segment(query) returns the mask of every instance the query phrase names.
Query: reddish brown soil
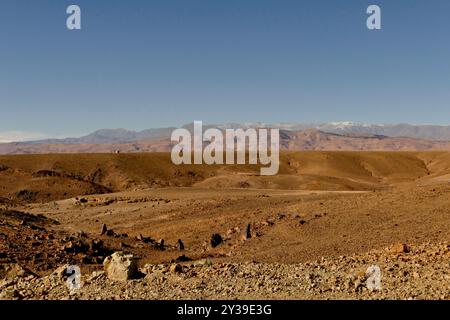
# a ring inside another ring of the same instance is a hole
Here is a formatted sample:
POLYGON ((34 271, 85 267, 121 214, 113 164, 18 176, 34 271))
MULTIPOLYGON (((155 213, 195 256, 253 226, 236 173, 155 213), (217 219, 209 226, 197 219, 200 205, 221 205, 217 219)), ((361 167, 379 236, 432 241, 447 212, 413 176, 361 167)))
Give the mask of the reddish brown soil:
POLYGON ((2 211, 0 229, 0 258, 3 263, 17 261, 37 272, 54 269, 57 264, 75 262, 95 269, 108 252, 120 250, 128 251, 139 257, 141 264, 169 262, 181 257, 195 260, 206 258, 224 262, 242 262, 249 261, 287 263, 305 262, 325 256, 336 256, 363 253, 373 249, 381 249, 397 242, 416 243, 450 241, 450 154, 445 152, 425 153, 304 152, 282 154, 280 174, 273 177, 261 177, 255 174, 258 169, 248 166, 213 167, 201 166, 178 167, 171 165, 169 154, 115 155, 80 155, 10 156, 0 157, 0 191, 2 211), (214 249, 209 240, 214 233, 220 234, 224 241, 214 249), (93 240, 103 240, 104 251, 96 252, 91 245, 93 240), (113 235, 100 235, 102 224, 113 230, 113 235), (251 238, 242 240, 242 232, 250 224, 251 238), (175 247, 179 238, 183 241, 186 250, 179 250, 175 247), (161 239, 165 240, 163 247, 157 243, 161 239), (43 218, 28 215, 43 214, 43 218))

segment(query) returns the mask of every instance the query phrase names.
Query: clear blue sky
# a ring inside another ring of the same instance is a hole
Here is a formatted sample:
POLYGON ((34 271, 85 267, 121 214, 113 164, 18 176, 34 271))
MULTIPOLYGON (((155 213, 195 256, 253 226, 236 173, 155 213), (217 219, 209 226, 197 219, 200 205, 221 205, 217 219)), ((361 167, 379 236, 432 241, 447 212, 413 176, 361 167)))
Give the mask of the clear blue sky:
POLYGON ((450 124, 450 0, 398 0, 392 1, 338 0, 127 0, 0 0, 0 133, 15 131, 53 136, 61 136, 86 133, 102 128, 125 128, 137 130, 153 127, 180 125, 196 119, 211 123, 235 121, 292 122, 320 122, 348 120, 375 123, 395 123, 400 122, 450 124), (77 3, 82 9, 82 31, 66 30, 66 6, 77 3), (369 31, 366 27, 366 9, 369 4, 378 4, 382 10, 382 31, 369 31))

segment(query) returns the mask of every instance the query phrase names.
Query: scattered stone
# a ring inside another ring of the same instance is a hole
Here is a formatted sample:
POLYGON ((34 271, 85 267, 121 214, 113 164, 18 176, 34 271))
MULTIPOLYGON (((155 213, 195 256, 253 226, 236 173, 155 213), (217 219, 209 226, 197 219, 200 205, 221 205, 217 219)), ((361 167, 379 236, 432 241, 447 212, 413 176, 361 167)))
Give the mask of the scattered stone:
POLYGON ((211 238, 210 243, 212 248, 214 248, 220 245, 223 241, 222 236, 219 234, 216 233, 211 236, 211 238))
POLYGON ((88 238, 87 234, 82 230, 81 230, 77 232, 76 237, 81 238, 88 238))
POLYGON ((106 224, 103 224, 101 230, 101 235, 105 235, 106 234, 108 230, 106 224))
POLYGON ((213 264, 211 259, 207 258, 205 259, 199 260, 194 262, 193 265, 196 266, 212 266, 213 264))
POLYGON ((68 270, 70 266, 67 264, 62 266, 61 266, 54 270, 48 277, 48 278, 54 286, 57 285, 64 283, 67 279, 69 275, 68 270))
MULTIPOLYGON (((21 277, 16 281, 0 287, 0 298, 5 299, 114 299, 203 299, 207 297, 219 297, 225 299, 353 299, 449 299, 448 287, 444 284, 450 280, 448 269, 449 248, 446 244, 422 244, 409 250, 410 254, 403 256, 393 255, 387 250, 376 250, 348 256, 326 257, 303 263, 288 264, 252 262, 232 263, 224 263, 219 260, 213 264, 209 258, 188 264, 175 261, 169 264, 145 265, 141 270, 146 274, 145 279, 122 283, 113 282, 101 271, 86 275, 83 289, 75 293, 68 290, 65 285, 54 285, 48 281, 48 277, 36 278, 21 277), (381 288, 372 290, 368 285, 369 277, 377 277, 376 273, 367 271, 369 266, 374 264, 379 267, 381 272, 381 288)), ((66 279, 66 267, 64 266, 53 273, 55 278, 66 279)))
POLYGON ((160 239, 154 243, 153 242, 153 246, 157 249, 161 250, 165 250, 165 241, 164 239, 160 239))
POLYGON ((19 300, 23 299, 23 297, 19 292, 17 289, 11 288, 7 288, 3 290, 2 291, 0 294, 0 300, 19 300))
POLYGON ((87 280, 88 283, 92 282, 100 278, 105 275, 105 271, 94 271, 91 275, 87 280))
POLYGON ((248 224, 241 235, 240 239, 244 241, 250 239, 252 237, 251 232, 251 226, 252 225, 248 224))
POLYGON ((171 261, 171 263, 175 263, 186 262, 193 260, 191 259, 185 255, 182 255, 180 256, 175 259, 171 261))
POLYGON ((105 252, 104 243, 102 240, 98 239, 93 239, 91 242, 91 249, 95 255, 103 255, 105 252))
POLYGON ((120 242, 120 247, 121 249, 130 248, 131 246, 123 242, 120 242))
POLYGON ((181 265, 179 264, 174 264, 170 266, 170 272, 173 273, 182 273, 183 270, 181 265))
POLYGON ((176 246, 179 251, 184 250, 184 248, 185 248, 183 243, 181 239, 178 239, 176 246))
POLYGON ((145 237, 141 235, 143 234, 139 234, 136 238, 136 240, 141 241, 145 243, 151 243, 155 244, 155 243, 157 244, 155 240, 154 240, 150 237, 145 237))
POLYGON ((89 245, 83 241, 81 240, 74 240, 70 241, 63 246, 63 251, 70 253, 86 253, 89 249, 89 245))
POLYGON ((6 264, 4 265, 0 265, 0 271, 3 276, 4 283, 5 282, 15 280, 18 278, 24 278, 30 276, 34 276, 36 275, 29 270, 23 267, 18 264, 6 264))
POLYGON ((271 226, 275 224, 273 222, 269 220, 266 220, 261 223, 263 227, 264 226, 271 226))
POLYGON ((280 220, 284 219, 286 216, 284 213, 280 213, 277 215, 277 219, 280 220))
POLYGON ((115 281, 125 281, 137 278, 139 275, 138 268, 134 257, 130 254, 125 254, 122 252, 117 252, 112 255, 106 258, 103 264, 105 272, 108 278, 115 281))
POLYGON ((389 252, 392 254, 397 254, 408 253, 409 251, 409 249, 407 245, 403 243, 398 243, 389 248, 389 252))

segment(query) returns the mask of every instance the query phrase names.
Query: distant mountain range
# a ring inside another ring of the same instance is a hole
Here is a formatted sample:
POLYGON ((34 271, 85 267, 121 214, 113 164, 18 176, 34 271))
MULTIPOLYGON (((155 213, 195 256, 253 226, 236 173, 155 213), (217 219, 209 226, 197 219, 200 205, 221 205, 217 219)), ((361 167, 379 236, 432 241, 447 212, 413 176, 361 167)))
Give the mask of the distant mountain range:
POLYGON ((102 129, 82 137, 78 138, 52 139, 39 140, 35 141, 22 142, 22 144, 32 144, 36 145, 41 144, 65 144, 69 145, 80 144, 99 144, 122 143, 146 140, 158 140, 168 138, 170 138, 171 132, 177 128, 172 128, 167 128, 148 129, 141 131, 133 131, 125 129, 102 129))
POLYGON ((349 134, 382 136, 391 137, 404 137, 422 139, 447 141, 450 140, 450 126, 426 125, 396 124, 369 124, 353 122, 329 122, 331 123, 311 124, 283 123, 268 125, 262 123, 248 124, 246 126, 272 127, 292 131, 300 131, 310 129, 316 129, 328 133, 333 133, 345 135, 349 134))
MULTIPOLYGON (((287 131, 302 131, 311 129, 315 129, 327 133, 333 133, 343 135, 379 136, 394 137, 403 137, 421 139, 445 141, 450 141, 450 126, 424 125, 396 124, 368 124, 352 122, 334 122, 318 124, 286 123, 270 124, 256 122, 254 123, 230 123, 214 125, 204 125, 205 129, 212 127, 223 129, 230 128, 276 128, 287 131)), ((79 138, 49 139, 35 141, 21 142, 24 144, 100 144, 124 143, 147 140, 160 140, 170 138, 171 132, 177 128, 174 127, 150 129, 140 131, 135 131, 124 129, 104 129, 96 131, 90 134, 79 138)), ((192 123, 184 126, 186 128, 192 128, 192 123)))
POLYGON ((389 125, 372 125, 348 122, 344 122, 340 123, 330 123, 321 125, 316 128, 322 131, 340 134, 358 134, 381 135, 389 137, 405 137, 421 139, 437 140, 446 141, 450 140, 450 126, 422 125, 399 124, 389 125))
MULTIPOLYGON (((322 124, 308 124, 286 123, 275 124, 255 123, 231 123, 216 125, 204 125, 204 129, 212 127, 223 129, 230 128, 280 128, 280 142, 282 150, 298 151, 303 150, 368 150, 393 151, 408 150, 412 151, 439 150, 450 150, 450 126, 420 125, 399 124, 391 125, 373 125, 350 122, 334 122, 322 124)), ((106 153, 118 151, 123 152, 165 152, 170 151, 174 143, 170 141, 170 136, 175 127, 134 131, 123 129, 103 129, 79 138, 49 139, 36 141, 8 143, 0 144, 0 154, 59 153, 106 153)), ((191 130, 192 124, 183 126, 191 130)))

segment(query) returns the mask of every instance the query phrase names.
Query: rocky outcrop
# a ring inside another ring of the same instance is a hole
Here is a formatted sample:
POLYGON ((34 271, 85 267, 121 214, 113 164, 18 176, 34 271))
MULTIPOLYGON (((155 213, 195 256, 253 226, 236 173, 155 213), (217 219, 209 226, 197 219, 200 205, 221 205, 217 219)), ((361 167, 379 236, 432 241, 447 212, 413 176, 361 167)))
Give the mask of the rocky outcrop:
POLYGON ((106 258, 103 264, 105 272, 108 278, 115 281, 125 281, 138 278, 139 274, 138 268, 135 259, 132 255, 121 252, 117 252, 112 255, 106 258))

